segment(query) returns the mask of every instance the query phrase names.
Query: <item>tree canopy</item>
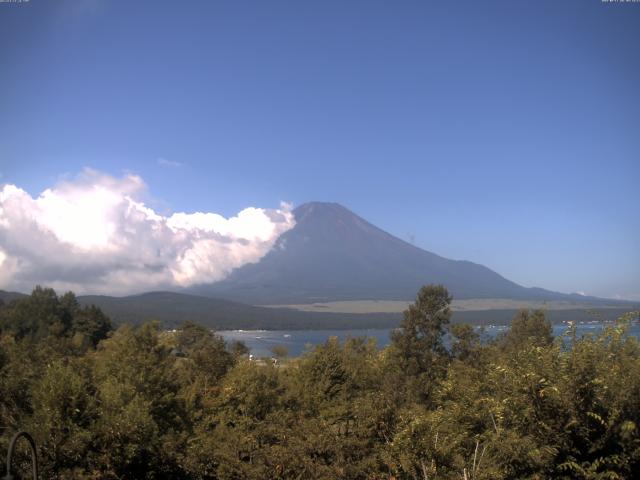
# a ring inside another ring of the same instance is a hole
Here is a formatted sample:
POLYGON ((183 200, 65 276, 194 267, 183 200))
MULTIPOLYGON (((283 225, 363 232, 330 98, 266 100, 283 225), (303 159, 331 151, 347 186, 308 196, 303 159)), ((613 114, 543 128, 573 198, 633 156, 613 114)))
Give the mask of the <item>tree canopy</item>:
POLYGON ((334 337, 293 359, 281 355, 279 364, 250 360, 244 345, 227 345, 219 335, 190 322, 174 332, 163 330, 158 323, 114 328, 98 308, 79 308, 72 293, 59 297, 50 289, 36 288, 30 297, 0 306, 0 449, 6 449, 11 434, 20 428, 30 431, 36 439, 42 464, 42 479, 147 479, 170 478, 222 480, 297 479, 401 480, 454 479, 640 479, 640 343, 625 332, 631 317, 607 327, 601 334, 579 337, 570 329, 565 336, 553 339, 544 311, 522 311, 515 317, 510 332, 492 342, 481 342, 479 333, 469 326, 449 323, 451 297, 443 286, 422 287, 387 348, 379 349, 370 339, 354 338, 341 342, 334 337))

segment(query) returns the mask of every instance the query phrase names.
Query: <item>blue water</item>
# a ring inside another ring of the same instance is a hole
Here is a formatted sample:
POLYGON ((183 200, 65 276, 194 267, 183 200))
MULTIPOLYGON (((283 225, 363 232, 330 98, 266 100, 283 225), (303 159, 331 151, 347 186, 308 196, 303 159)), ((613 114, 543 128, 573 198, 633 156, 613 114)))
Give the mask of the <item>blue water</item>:
MULTIPOLYGON (((290 356, 298 356, 304 352, 306 348, 311 348, 315 345, 321 344, 331 337, 336 336, 341 342, 348 338, 361 337, 374 338, 380 348, 385 347, 390 341, 389 335, 392 329, 355 329, 351 330, 246 330, 221 331, 215 332, 222 336, 229 342, 239 340, 243 342, 251 349, 251 353, 257 357, 272 357, 271 349, 277 345, 285 346, 288 350, 290 356)), ((599 332, 605 327, 604 323, 596 322, 576 324, 578 337, 589 333, 595 334, 599 332)), ((508 326, 490 326, 485 328, 485 338, 491 338, 507 330, 508 326)), ((554 336, 562 335, 569 328, 565 323, 553 326, 554 336)), ((635 323, 630 327, 629 334, 640 338, 640 324, 635 323)))

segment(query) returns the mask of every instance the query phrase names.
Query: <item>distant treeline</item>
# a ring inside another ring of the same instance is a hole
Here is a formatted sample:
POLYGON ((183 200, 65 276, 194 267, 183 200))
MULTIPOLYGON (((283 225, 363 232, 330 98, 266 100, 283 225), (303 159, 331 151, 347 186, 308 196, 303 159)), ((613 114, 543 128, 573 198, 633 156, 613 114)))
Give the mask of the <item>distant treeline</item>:
MULTIPOLYGON (((255 306, 219 299, 173 292, 152 292, 144 294, 120 297, 90 295, 76 297, 81 306, 97 306, 109 317, 114 325, 128 324, 137 325, 150 321, 160 321, 165 328, 177 328, 185 321, 189 321, 218 330, 246 329, 293 330, 352 329, 396 328, 403 319, 403 313, 346 313, 310 312, 284 308, 268 308, 255 306)), ((591 310, 578 308, 569 310, 548 310, 546 316, 553 323, 560 323, 565 321, 614 320, 634 308, 632 306, 612 307, 608 306, 591 310)), ((478 325, 508 325, 518 310, 512 309, 496 309, 492 310, 456 311, 452 314, 452 322, 467 323, 478 325)), ((0 291, 0 300, 5 302, 26 297, 26 295, 0 291)))
MULTIPOLYGON (((596 308, 588 309, 582 308, 570 309, 544 310, 545 316, 552 324, 557 324, 570 321, 577 322, 600 321, 613 321, 633 310, 632 308, 628 308, 607 307, 605 308, 596 308)), ((520 311, 516 309, 503 309, 499 310, 456 311, 454 311, 452 317, 452 322, 467 323, 475 325, 510 325, 512 320, 520 311)))
MULTIPOLYGON (((349 314, 317 312, 304 312, 292 309, 259 307, 225 300, 173 292, 152 292, 143 294, 121 297, 90 295, 77 297, 78 304, 86 306, 97 306, 110 317, 114 325, 128 324, 137 325, 150 321, 160 321, 165 328, 177 328, 185 321, 191 321, 218 330, 247 329, 268 329, 272 330, 303 329, 309 330, 320 329, 387 328, 397 327, 402 317, 402 313, 383 313, 349 314)), ((6 303, 17 298, 25 298, 25 295, 0 291, 0 302, 4 296, 6 303)))
POLYGON ((36 288, 30 296, 18 298, 0 306, 0 451, 4 451, 12 434, 21 428, 32 433, 38 445, 44 479, 175 479, 246 480, 343 479, 363 480, 492 479, 640 479, 640 344, 637 338, 625 334, 625 318, 597 336, 553 338, 551 324, 542 311, 519 311, 507 333, 489 343, 481 343, 472 326, 451 322, 451 297, 443 286, 425 286, 405 314, 388 347, 381 350, 365 339, 351 339, 342 344, 334 338, 295 359, 287 359, 285 349, 274 349, 278 364, 251 361, 242 343, 227 344, 207 328, 186 322, 175 334, 162 330, 157 322, 114 329, 110 320, 98 307, 82 306, 71 292, 60 297, 51 289, 36 288), (444 348, 443 335, 452 334, 452 347, 444 348))

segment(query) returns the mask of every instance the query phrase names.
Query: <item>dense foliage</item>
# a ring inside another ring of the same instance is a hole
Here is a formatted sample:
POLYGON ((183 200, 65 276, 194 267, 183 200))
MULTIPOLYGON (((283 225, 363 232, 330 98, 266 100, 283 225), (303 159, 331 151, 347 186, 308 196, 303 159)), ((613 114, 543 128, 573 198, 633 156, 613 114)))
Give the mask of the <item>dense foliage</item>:
POLYGON ((450 294, 441 286, 426 286, 408 310, 389 347, 379 350, 373 342, 355 338, 342 343, 333 338, 295 359, 286 359, 286 351, 275 351, 280 362, 250 360, 242 344, 228 345, 207 329, 190 323, 176 332, 165 332, 155 323, 112 330, 108 319, 96 308, 78 306, 73 293, 58 297, 52 290, 37 288, 31 296, 0 306, 0 450, 4 451, 12 433, 21 428, 32 432, 38 444, 45 479, 301 479, 424 480, 429 479, 566 478, 591 479, 640 478, 640 345, 636 338, 626 335, 623 321, 598 335, 576 338, 575 331, 554 340, 545 313, 523 311, 514 318, 512 327, 502 338, 482 344, 476 331, 467 325, 450 324, 450 294), (448 332, 454 337, 450 348, 444 348, 443 335, 448 332))

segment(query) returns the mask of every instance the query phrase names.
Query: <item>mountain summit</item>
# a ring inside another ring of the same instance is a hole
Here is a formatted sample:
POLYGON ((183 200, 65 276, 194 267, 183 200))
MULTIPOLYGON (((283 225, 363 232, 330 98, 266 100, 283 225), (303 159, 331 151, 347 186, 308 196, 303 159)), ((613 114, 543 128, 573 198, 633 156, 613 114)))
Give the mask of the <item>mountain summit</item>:
POLYGON ((252 304, 286 304, 349 300, 411 300, 422 285, 430 283, 443 283, 456 298, 500 298, 529 300, 575 298, 570 296, 535 288, 526 288, 508 280, 484 266, 467 261, 450 260, 419 248, 387 233, 337 203, 312 202, 301 205, 294 210, 296 226, 280 236, 273 249, 258 262, 235 269, 225 280, 212 284, 195 287, 192 291, 203 295, 219 297, 252 304))

